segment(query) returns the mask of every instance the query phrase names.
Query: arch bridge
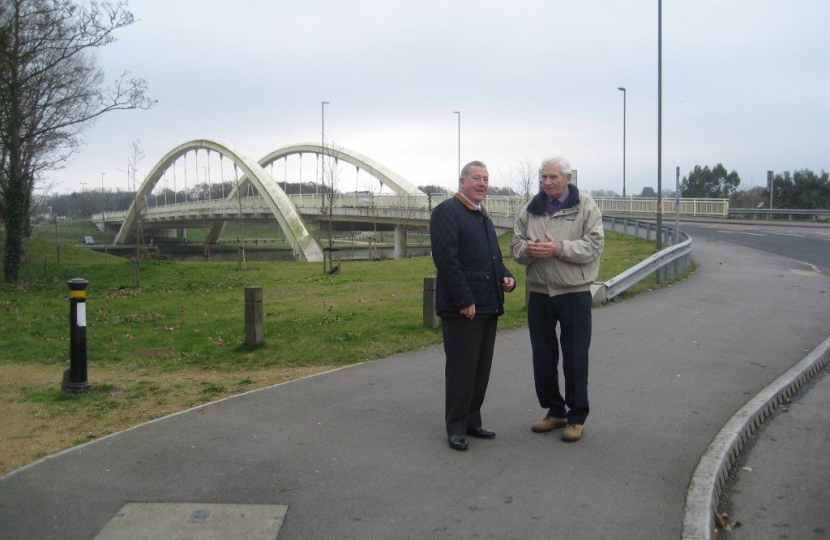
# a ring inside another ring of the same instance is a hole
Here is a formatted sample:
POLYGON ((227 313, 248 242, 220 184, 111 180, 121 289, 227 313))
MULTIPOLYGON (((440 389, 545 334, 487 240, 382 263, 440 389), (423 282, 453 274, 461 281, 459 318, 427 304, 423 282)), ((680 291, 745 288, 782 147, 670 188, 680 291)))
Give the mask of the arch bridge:
POLYGON ((173 213, 180 212, 178 218, 186 217, 192 210, 193 191, 187 188, 187 157, 190 152, 195 154, 196 200, 208 212, 194 218, 210 219, 213 224, 207 242, 215 242, 219 237, 228 219, 244 216, 243 206, 250 210, 249 197, 242 195, 253 187, 258 195, 257 203, 264 206, 276 220, 298 258, 307 261, 322 261, 324 254, 319 243, 310 232, 293 201, 273 178, 273 164, 282 159, 285 163, 285 181, 287 186, 288 157, 297 155, 300 160, 300 187, 303 183, 302 172, 303 154, 316 156, 322 186, 316 195, 336 192, 340 161, 354 166, 358 175, 362 170, 388 189, 396 196, 405 199, 425 195, 419 189, 393 171, 363 155, 346 148, 309 143, 287 146, 271 152, 256 162, 222 142, 210 139, 195 139, 179 145, 168 152, 151 170, 137 190, 135 199, 123 217, 116 213, 98 217, 104 222, 122 221, 113 243, 122 244, 136 235, 139 222, 148 223, 153 213, 161 221, 171 216, 168 211, 163 218, 158 211, 158 193, 155 197, 157 210, 153 212, 149 203, 157 186, 164 180, 162 191, 166 203, 169 192, 168 173, 172 172, 174 183, 173 197, 178 199, 177 170, 184 170, 185 204, 180 207, 175 199, 173 213), (222 197, 214 200, 210 177, 211 152, 219 157, 222 197), (231 189, 225 192, 226 179, 224 162, 227 158, 233 168, 231 189), (199 153, 202 149, 206 152, 202 180, 200 184, 199 153), (183 167, 178 167, 177 162, 182 157, 184 162, 183 167), (264 169, 271 166, 271 175, 264 169), (200 193, 207 195, 199 201, 200 193))
MULTIPOLYGON (((163 230, 166 235, 198 226, 209 227, 206 243, 216 243, 229 220, 276 220, 298 260, 321 261, 326 257, 323 248, 311 232, 325 221, 341 230, 365 231, 395 229, 395 257, 403 256, 407 227, 426 227, 433 207, 450 195, 426 194, 404 178, 368 157, 346 148, 310 143, 291 145, 276 149, 255 162, 223 142, 211 139, 195 139, 176 146, 157 162, 142 182, 130 207, 126 212, 107 212, 92 217, 98 228, 108 233, 116 228, 114 244, 123 244, 148 229, 163 230), (354 166, 354 192, 342 189, 346 179, 340 168, 343 163, 354 166), (287 194, 290 176, 293 188, 299 187, 299 193, 287 194), (309 168, 307 155, 314 160, 309 168)), ((663 200, 663 215, 673 215, 676 209, 683 216, 727 216, 729 201, 716 199, 663 200)), ((486 204, 497 228, 503 231, 512 230, 513 218, 527 200, 520 196, 489 196, 486 204)), ((604 213, 655 215, 657 199, 617 198, 595 199, 604 213)))

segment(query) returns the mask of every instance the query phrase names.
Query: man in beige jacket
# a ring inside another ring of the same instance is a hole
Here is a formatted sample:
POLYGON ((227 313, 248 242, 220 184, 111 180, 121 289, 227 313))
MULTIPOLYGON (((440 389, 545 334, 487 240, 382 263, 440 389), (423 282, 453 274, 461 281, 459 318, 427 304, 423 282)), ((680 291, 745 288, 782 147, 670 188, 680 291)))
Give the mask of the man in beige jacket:
POLYGON ((533 424, 532 431, 542 433, 565 427, 561 440, 572 442, 580 440, 589 410, 587 387, 592 318, 591 313, 592 300, 590 286, 598 277, 600 259, 604 246, 604 235, 601 212, 593 199, 570 184, 572 175, 569 161, 563 156, 543 161, 540 174, 541 190, 520 212, 515 221, 511 247, 514 260, 527 267, 528 307, 528 324, 532 349, 535 386, 540 405, 547 410, 545 418, 533 424), (565 387, 564 400, 559 388, 559 356, 560 344, 565 387), (560 328, 559 340, 556 333, 557 324, 560 328))

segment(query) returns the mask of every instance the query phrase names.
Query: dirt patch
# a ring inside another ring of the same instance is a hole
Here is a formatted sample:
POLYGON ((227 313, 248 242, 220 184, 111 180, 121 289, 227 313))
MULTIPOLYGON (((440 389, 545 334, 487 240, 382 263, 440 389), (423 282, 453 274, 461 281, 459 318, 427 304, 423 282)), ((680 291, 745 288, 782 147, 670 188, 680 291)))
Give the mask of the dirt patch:
POLYGON ((41 458, 82 443, 167 415, 229 396, 329 370, 330 366, 316 367, 272 368, 228 373, 199 370, 187 370, 157 374, 129 372, 122 370, 94 368, 89 377, 94 390, 82 396, 63 395, 59 392, 64 367, 27 365, 0 365, 0 393, 3 413, 0 421, 0 476, 41 458))

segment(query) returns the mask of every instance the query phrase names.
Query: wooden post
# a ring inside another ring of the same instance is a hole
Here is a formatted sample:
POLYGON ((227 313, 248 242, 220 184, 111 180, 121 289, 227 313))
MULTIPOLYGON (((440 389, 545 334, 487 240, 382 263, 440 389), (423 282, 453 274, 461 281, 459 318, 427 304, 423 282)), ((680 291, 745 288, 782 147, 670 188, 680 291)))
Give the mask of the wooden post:
POLYGON ((423 302, 423 326, 430 328, 438 328, 440 324, 440 319, 436 313, 436 293, 437 277, 434 276, 424 277, 423 302))
POLYGON ((245 289, 245 345, 258 345, 262 343, 264 334, 263 294, 261 286, 247 286, 245 289))

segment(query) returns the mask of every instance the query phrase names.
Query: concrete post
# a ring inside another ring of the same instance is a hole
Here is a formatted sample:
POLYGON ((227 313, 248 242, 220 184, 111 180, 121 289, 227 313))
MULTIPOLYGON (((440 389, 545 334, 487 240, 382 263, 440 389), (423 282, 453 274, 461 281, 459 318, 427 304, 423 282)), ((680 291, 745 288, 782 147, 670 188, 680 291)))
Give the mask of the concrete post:
POLYGON ((404 227, 400 225, 396 225, 394 233, 395 233, 394 246, 394 256, 395 260, 400 260, 406 258, 406 231, 404 227))
POLYGON ((63 392, 81 392, 88 391, 91 387, 87 380, 86 313, 86 289, 89 281, 81 278, 74 278, 66 282, 70 289, 69 297, 70 303, 70 368, 64 372, 61 388, 63 392))
POLYGON ((263 294, 261 286, 247 286, 245 289, 245 345, 258 345, 262 343, 264 334, 263 294))
POLYGON ((423 326, 430 328, 438 328, 440 324, 440 319, 436 313, 436 295, 437 277, 434 276, 424 277, 423 286, 423 326))

